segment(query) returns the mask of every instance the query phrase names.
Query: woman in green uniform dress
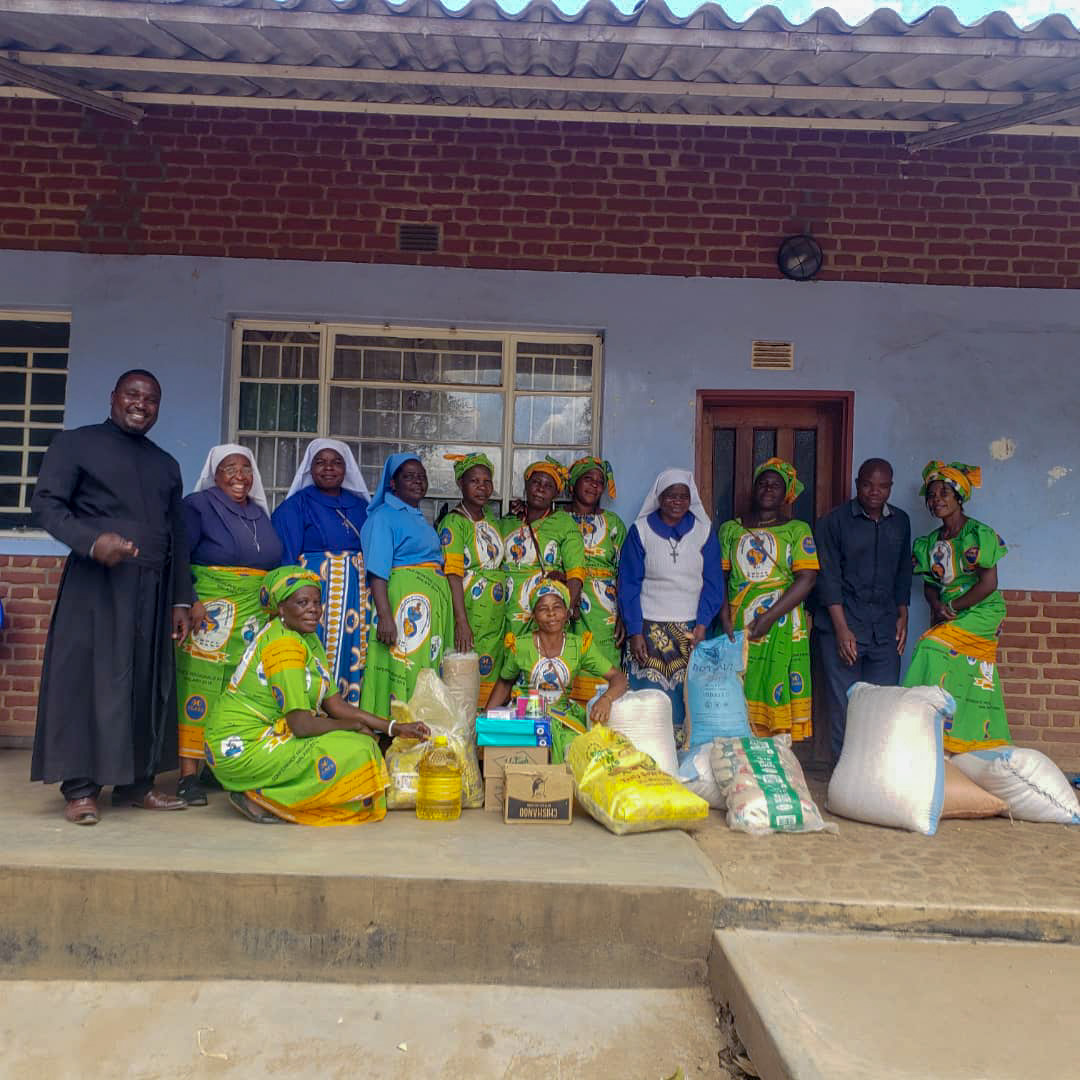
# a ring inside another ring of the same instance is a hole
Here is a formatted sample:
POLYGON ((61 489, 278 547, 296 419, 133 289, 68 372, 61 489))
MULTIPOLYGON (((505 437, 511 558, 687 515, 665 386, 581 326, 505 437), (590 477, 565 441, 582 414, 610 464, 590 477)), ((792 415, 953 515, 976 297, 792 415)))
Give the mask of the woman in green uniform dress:
POLYGON ((475 651, 478 656, 480 679, 478 710, 484 710, 502 664, 507 590, 503 562, 503 543, 498 521, 488 505, 493 492, 493 464, 486 454, 479 452, 466 455, 444 455, 454 462, 454 476, 463 496, 458 507, 443 517, 439 529, 445 563, 445 572, 452 596, 454 613, 454 647, 459 652, 475 651))
POLYGON ((554 508, 554 501, 567 485, 567 469, 551 458, 529 464, 525 471, 525 501, 521 513, 505 516, 500 521, 509 594, 507 605, 507 624, 510 632, 521 633, 531 620, 531 594, 541 579, 552 578, 565 582, 569 591, 571 619, 577 617, 585 571, 585 554, 581 532, 569 513, 554 508))
POLYGON ((507 633, 506 652, 500 676, 491 694, 490 705, 496 707, 518 697, 536 693, 544 700, 546 713, 552 720, 552 763, 564 762, 565 747, 578 735, 586 731, 585 708, 570 698, 569 692, 579 672, 585 672, 608 683, 608 690, 592 705, 591 723, 607 723, 612 703, 626 691, 627 679, 611 658, 599 649, 588 630, 581 636, 566 631, 570 599, 569 589, 559 581, 547 579, 535 586, 530 601, 533 632, 521 634, 507 633))
POLYGON ((929 510, 943 525, 913 543, 913 570, 924 578, 924 594, 931 610, 931 627, 920 638, 904 680, 904 686, 940 685, 955 698, 957 712, 944 731, 944 748, 953 754, 1011 744, 997 661, 997 637, 1006 614, 1006 605, 998 586, 997 563, 1008 553, 1005 543, 992 528, 964 514, 963 508, 975 487, 981 487, 981 471, 978 467, 934 460, 924 468, 922 494, 929 510))
POLYGON ((422 738, 428 735, 427 725, 390 723, 346 703, 335 687, 325 652, 317 634, 322 611, 322 581, 318 575, 300 566, 286 566, 266 574, 263 585, 263 603, 277 613, 248 647, 225 692, 207 718, 205 757, 238 812, 258 823, 287 822, 316 825, 358 824, 382 819, 386 812, 385 790, 390 781, 373 732, 422 738))
MULTIPOLYGON (((581 532, 585 551, 585 577, 575 630, 592 633, 595 644, 606 654, 618 660, 626 634, 617 608, 617 582, 619 555, 627 533, 626 525, 614 512, 600 508, 600 502, 605 491, 610 498, 615 498, 616 488, 611 464, 606 460, 588 456, 575 461, 569 468, 569 479, 572 495, 570 514, 581 532)), ((592 697, 601 681, 583 671, 576 679, 571 695, 575 701, 585 705, 592 697)))
POLYGON ((749 641, 744 686, 751 728, 758 737, 788 732, 796 742, 812 735, 812 707, 809 629, 804 603, 815 582, 819 565, 813 535, 807 522, 786 519, 784 508, 791 505, 803 489, 791 464, 772 457, 755 469, 751 512, 744 518, 727 521, 718 529, 729 602, 721 612, 724 632, 745 629, 749 641))
POLYGON ((409 701, 419 672, 427 667, 439 672, 443 654, 453 634, 452 598, 444 570, 444 558, 439 537, 419 507, 428 490, 427 473, 417 453, 405 452, 389 456, 360 534, 369 586, 368 637, 365 672, 360 701, 360 708, 389 719, 391 700, 409 701))

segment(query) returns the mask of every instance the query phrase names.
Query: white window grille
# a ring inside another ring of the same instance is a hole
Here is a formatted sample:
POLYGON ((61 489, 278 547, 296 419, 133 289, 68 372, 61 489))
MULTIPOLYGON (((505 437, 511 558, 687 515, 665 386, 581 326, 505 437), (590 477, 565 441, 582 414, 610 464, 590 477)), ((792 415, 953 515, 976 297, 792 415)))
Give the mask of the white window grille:
POLYGON ((511 497, 522 494, 522 471, 531 461, 549 455, 565 464, 598 449, 602 341, 598 335, 549 334, 276 322, 245 320, 234 323, 230 438, 253 450, 272 505, 281 502, 308 443, 316 436, 339 438, 353 449, 372 492, 388 455, 408 449, 419 453, 429 475, 428 509, 458 496, 451 465, 443 455, 483 449, 496 465, 496 493, 505 510, 511 497))
POLYGON ((30 526, 30 501, 44 454, 55 435, 64 425, 70 320, 69 315, 0 311, 0 528, 24 528, 30 526))

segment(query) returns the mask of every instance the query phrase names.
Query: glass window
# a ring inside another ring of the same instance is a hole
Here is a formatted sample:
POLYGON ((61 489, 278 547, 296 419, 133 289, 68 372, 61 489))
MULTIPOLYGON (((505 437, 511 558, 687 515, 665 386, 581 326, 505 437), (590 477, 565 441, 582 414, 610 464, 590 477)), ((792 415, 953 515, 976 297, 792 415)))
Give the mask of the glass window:
POLYGON ((44 453, 57 432, 63 428, 70 327, 69 318, 32 315, 0 314, 0 527, 26 527, 30 525, 30 501, 44 453))
POLYGON ((523 493, 522 471, 529 462, 550 455, 566 463, 600 448, 597 416, 600 339, 592 336, 399 331, 351 326, 261 325, 238 323, 231 425, 236 441, 253 448, 272 504, 280 503, 308 441, 319 434, 340 439, 353 448, 370 489, 374 491, 386 456, 406 449, 418 452, 429 474, 428 512, 457 497, 452 465, 443 455, 482 449, 496 464, 496 495, 506 508, 511 496, 523 493), (503 473, 506 464, 513 468, 509 483, 503 473))

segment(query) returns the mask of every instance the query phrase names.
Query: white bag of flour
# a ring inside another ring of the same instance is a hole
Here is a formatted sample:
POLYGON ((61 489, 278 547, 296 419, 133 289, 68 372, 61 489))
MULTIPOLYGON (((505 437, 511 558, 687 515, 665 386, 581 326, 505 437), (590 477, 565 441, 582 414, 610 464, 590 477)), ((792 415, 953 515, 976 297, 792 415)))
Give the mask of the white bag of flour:
POLYGON ((944 765, 943 732, 945 718, 955 713, 955 701, 940 687, 882 687, 860 682, 849 690, 845 738, 841 756, 828 786, 827 806, 830 812, 855 820, 932 835, 936 832, 944 798, 944 765))
POLYGON ((696 748, 682 751, 678 754, 679 765, 677 779, 688 789, 707 801, 712 809, 725 809, 726 803, 723 793, 714 776, 710 758, 710 754, 713 744, 710 742, 696 748))
POLYGON ((1006 802, 1013 817, 1020 820, 1045 823, 1080 824, 1080 800, 1065 776, 1050 758, 1035 749, 1010 746, 979 750, 953 756, 950 761, 980 787, 1006 802))

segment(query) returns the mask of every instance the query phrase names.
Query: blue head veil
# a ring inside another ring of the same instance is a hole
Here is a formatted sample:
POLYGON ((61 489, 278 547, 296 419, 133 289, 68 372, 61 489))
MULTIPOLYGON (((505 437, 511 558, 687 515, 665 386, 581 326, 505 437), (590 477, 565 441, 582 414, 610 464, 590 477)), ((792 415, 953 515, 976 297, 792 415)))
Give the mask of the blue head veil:
POLYGON ((386 495, 391 493, 391 483, 394 473, 406 462, 412 460, 421 461, 419 455, 414 452, 401 452, 391 455, 386 461, 377 488, 368 509, 369 514, 384 503, 386 495))

